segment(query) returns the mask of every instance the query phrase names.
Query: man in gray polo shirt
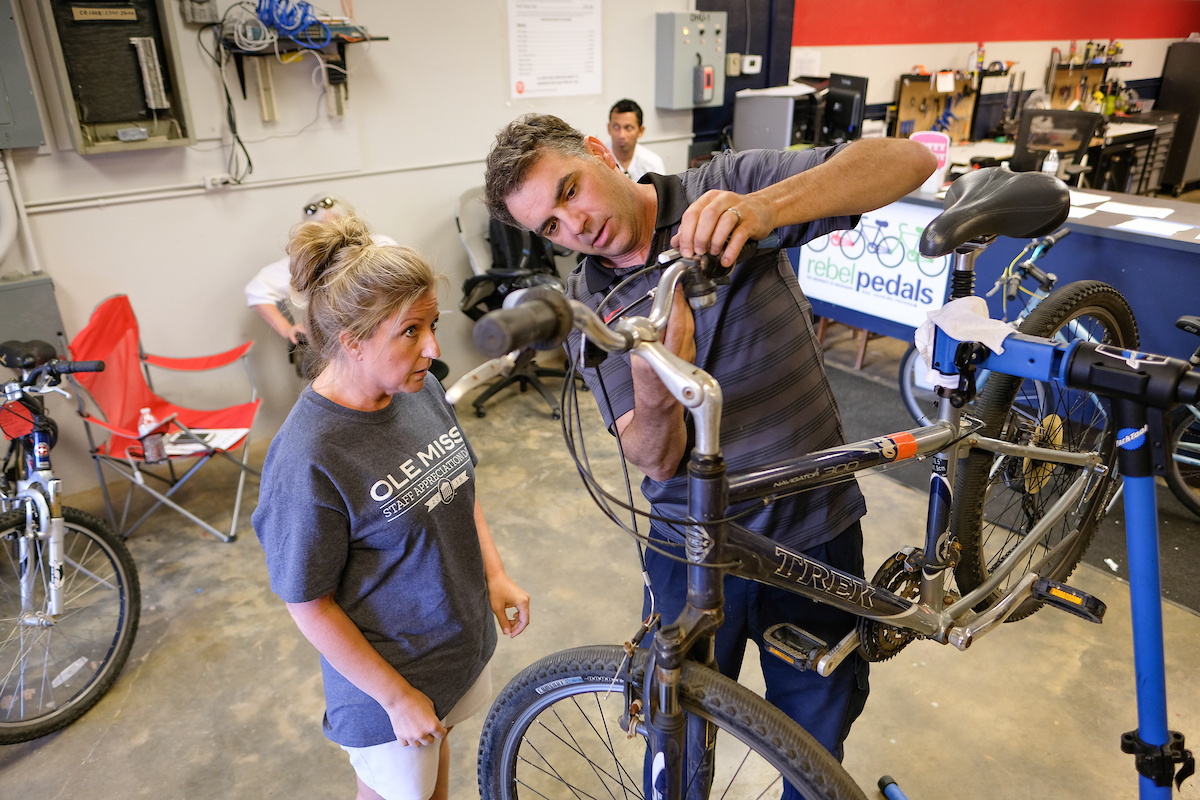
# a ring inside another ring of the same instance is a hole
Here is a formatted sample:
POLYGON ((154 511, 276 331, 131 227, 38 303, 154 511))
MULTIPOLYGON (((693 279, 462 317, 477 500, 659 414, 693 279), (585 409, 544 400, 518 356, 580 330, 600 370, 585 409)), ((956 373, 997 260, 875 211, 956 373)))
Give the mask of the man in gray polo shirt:
MULTIPOLYGON (((853 228, 860 214, 886 205, 920 186, 937 164, 926 147, 906 140, 879 139, 808 151, 721 153, 702 166, 674 176, 647 175, 638 183, 630 183, 605 145, 550 115, 527 115, 502 130, 487 161, 486 196, 492 215, 590 256, 568 277, 568 296, 583 301, 609 321, 623 314, 645 315, 659 272, 654 268, 622 284, 672 245, 686 256, 709 251, 729 267, 746 240, 760 241, 777 230, 782 247, 796 246, 837 229, 853 228)), ((845 442, 840 417, 826 378, 807 302, 783 249, 764 251, 732 271, 730 284, 719 289, 716 304, 693 315, 678 294, 663 342, 670 350, 712 374, 721 383, 724 399, 720 441, 730 471, 781 460, 845 442)), ((607 425, 620 436, 626 457, 647 475, 642 487, 657 516, 685 517, 690 420, 641 358, 609 356, 598 369, 584 371, 607 425)), ((856 483, 851 482, 773 502, 739 521, 747 527, 850 573, 863 576, 861 517, 867 509, 856 483)), ((799 672, 771 657, 762 659, 768 700, 793 717, 838 758, 853 719, 861 712, 867 693, 867 665, 854 656, 829 678, 799 672)), ((762 645, 762 633, 773 623, 787 620, 833 643, 855 624, 852 616, 761 584, 726 578, 725 622, 717 635, 717 660, 722 672, 737 678, 747 637, 762 645)), ((673 620, 685 602, 684 566, 650 551, 646 561, 664 620, 673 620)), ((654 521, 651 535, 679 541, 672 526, 654 521)))

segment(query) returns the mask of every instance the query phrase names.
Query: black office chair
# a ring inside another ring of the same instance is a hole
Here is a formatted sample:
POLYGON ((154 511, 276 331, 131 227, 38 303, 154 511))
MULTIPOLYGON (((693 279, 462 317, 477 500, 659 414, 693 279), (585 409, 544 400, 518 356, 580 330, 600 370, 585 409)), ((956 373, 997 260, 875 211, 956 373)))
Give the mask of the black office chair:
MULTIPOLYGON (((471 320, 477 320, 487 312, 501 307, 505 297, 514 291, 535 286, 551 286, 562 292, 565 288, 556 269, 554 248, 548 240, 527 231, 515 229, 490 219, 482 201, 482 187, 475 187, 461 195, 456 212, 456 221, 460 237, 475 274, 464 282, 460 308, 471 320)), ((498 392, 517 382, 522 392, 532 387, 542 396, 550 407, 553 419, 561 419, 561 407, 558 399, 539 378, 546 377, 566 378, 565 370, 539 366, 531 357, 519 363, 512 373, 492 384, 472 402, 476 415, 482 417, 486 415, 485 403, 498 392)))
POLYGON ((1013 155, 1008 164, 1013 171, 1036 171, 1041 169, 1044 160, 1051 150, 1057 150, 1060 162, 1067 164, 1065 171, 1069 177, 1090 171, 1087 167, 1081 167, 1080 163, 1103 120, 1103 116, 1097 113, 1056 109, 1036 109, 1026 107, 1022 112, 1013 155))

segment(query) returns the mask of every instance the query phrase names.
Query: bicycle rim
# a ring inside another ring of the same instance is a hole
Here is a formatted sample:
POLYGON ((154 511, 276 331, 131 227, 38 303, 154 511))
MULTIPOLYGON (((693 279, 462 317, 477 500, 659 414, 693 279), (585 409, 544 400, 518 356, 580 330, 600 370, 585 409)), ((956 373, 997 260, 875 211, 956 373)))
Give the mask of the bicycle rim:
POLYGON ((0 516, 0 645, 0 744, 16 743, 44 736, 69 724, 93 706, 114 682, 132 647, 140 612, 140 591, 134 564, 125 547, 97 517, 64 507, 63 611, 51 624, 35 624, 39 614, 45 620, 49 568, 45 542, 24 539, 25 513, 15 512, 0 516), (35 572, 30 601, 23 608, 19 582, 23 562, 35 572))
MULTIPOLYGON (((992 373, 976 404, 984 435, 1004 440, 1079 452, 1097 451, 1110 469, 1106 476, 1092 476, 1086 491, 1025 555, 992 595, 992 600, 1034 567, 1039 575, 1063 582, 1073 572, 1092 538, 1115 486, 1114 435, 1108 415, 1095 394, 1068 389, 1058 382, 1038 382, 992 373)), ((960 465, 951 525, 962 551, 955 573, 961 592, 972 591, 1003 564, 1008 565, 1014 550, 1082 472, 1082 468, 974 450, 960 465)), ((1137 328, 1126 300, 1111 287, 1096 281, 1081 281, 1060 288, 1039 304, 1021 324, 1020 332, 1050 338, 1078 338, 1136 348, 1137 328)), ((1021 605, 1009 620, 1018 620, 1036 611, 1041 604, 1031 600, 1021 605)))
MULTIPOLYGON (((494 704, 482 731, 478 769, 481 798, 487 800, 526 798, 645 798, 643 774, 647 746, 642 735, 628 736, 618 723, 625 711, 624 682, 613 680, 626 653, 618 646, 595 646, 557 653, 534 663, 509 683, 494 704)), ((864 798, 861 792, 834 758, 802 729, 765 700, 715 672, 691 663, 684 666, 680 700, 687 715, 708 721, 715 730, 715 764, 710 791, 704 792, 695 774, 683 778, 692 787, 687 797, 740 798, 779 797, 786 779, 808 798, 864 798)), ((633 661, 634 681, 642 680, 647 651, 638 650, 633 661)))
POLYGON ((1172 458, 1167 466, 1166 483, 1177 499, 1194 514, 1200 517, 1200 410, 1190 406, 1183 406, 1172 413, 1172 458))

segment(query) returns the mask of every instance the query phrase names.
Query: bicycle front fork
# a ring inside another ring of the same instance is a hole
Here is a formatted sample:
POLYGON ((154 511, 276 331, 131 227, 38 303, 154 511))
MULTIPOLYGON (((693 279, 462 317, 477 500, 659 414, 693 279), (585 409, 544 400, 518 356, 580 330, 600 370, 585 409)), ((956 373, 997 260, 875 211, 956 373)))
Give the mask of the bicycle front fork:
POLYGON ((61 480, 53 477, 47 470, 31 473, 30 478, 19 482, 15 502, 24 508, 26 515, 25 530, 17 545, 20 568, 21 624, 32 627, 50 627, 63 610, 64 523, 61 505, 61 480), (36 604, 35 592, 39 578, 44 575, 46 601, 44 609, 36 604), (38 541, 45 541, 45 547, 40 557, 38 551, 38 541))

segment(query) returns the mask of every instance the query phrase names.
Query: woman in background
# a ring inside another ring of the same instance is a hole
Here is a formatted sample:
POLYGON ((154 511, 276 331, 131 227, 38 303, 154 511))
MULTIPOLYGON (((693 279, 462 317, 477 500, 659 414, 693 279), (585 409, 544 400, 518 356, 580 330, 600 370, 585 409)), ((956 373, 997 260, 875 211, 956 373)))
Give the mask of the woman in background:
POLYGON ((529 596, 507 576, 476 498, 473 467, 478 462, 429 368, 438 355, 436 275, 418 253, 406 247, 375 245, 362 221, 353 216, 298 226, 288 247, 292 287, 303 303, 310 346, 322 361, 317 377, 306 387, 269 448, 253 525, 265 551, 272 590, 283 599, 302 633, 320 651, 326 699, 324 734, 348 752, 358 778, 359 799, 421 800, 448 795, 448 729, 482 708, 491 698, 488 663, 497 642, 493 615, 506 635, 517 636, 529 622, 529 596))

